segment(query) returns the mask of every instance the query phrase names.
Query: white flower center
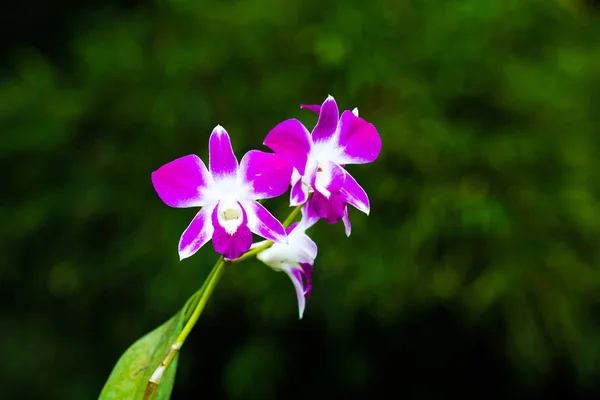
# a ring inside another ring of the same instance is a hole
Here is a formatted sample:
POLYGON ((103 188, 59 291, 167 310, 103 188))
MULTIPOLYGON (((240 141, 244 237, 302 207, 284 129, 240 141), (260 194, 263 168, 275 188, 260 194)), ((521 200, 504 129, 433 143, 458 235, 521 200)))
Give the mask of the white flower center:
POLYGON ((243 211, 241 207, 237 201, 224 201, 219 204, 218 217, 219 223, 225 230, 228 234, 233 235, 237 231, 238 227, 242 224, 243 220, 243 211))
POLYGON ((241 211, 239 207, 235 208, 230 207, 222 211, 224 219, 226 220, 230 220, 239 219, 242 215, 241 211))

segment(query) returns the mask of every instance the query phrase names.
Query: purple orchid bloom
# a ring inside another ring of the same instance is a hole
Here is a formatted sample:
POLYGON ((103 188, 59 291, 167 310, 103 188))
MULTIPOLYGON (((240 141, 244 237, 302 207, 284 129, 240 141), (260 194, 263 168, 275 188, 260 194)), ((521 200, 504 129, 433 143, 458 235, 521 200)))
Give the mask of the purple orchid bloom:
POLYGON ((372 162, 378 157, 381 147, 381 139, 375 127, 358 116, 358 109, 344 111, 340 117, 337 105, 333 97, 329 95, 322 105, 300 105, 319 114, 319 119, 311 134, 298 119, 289 119, 279 124, 269 132, 263 144, 285 157, 294 167, 290 200, 292 207, 307 202, 309 192, 315 192, 309 202, 311 211, 331 224, 343 220, 346 230, 346 235, 350 236, 350 223, 347 210, 347 203, 368 215, 370 208, 368 197, 365 191, 343 167, 348 164, 362 164, 372 162))
POLYGON ((182 235, 179 244, 179 259, 190 257, 211 239, 215 250, 229 260, 237 258, 249 249, 252 243, 252 233, 276 242, 286 242, 287 236, 282 224, 256 200, 270 198, 283 194, 288 188, 293 167, 281 156, 253 150, 244 155, 239 166, 233 151, 228 133, 220 126, 216 126, 209 139, 209 171, 201 159, 195 155, 188 155, 177 159, 163 166, 152 173, 152 181, 159 198, 169 206, 179 208, 202 207, 182 235))
MULTIPOLYGON (((305 209, 303 207, 303 219, 297 223, 291 225, 286 231, 288 235, 288 243, 274 243, 267 249, 258 254, 257 258, 275 270, 285 272, 290 278, 294 286, 298 300, 299 314, 299 318, 302 318, 305 307, 306 299, 312 287, 311 277, 314 261, 317 255, 317 247, 313 240, 304 232, 317 221, 305 213, 305 209)), ((265 243, 264 241, 253 244, 252 247, 256 247, 265 243)))

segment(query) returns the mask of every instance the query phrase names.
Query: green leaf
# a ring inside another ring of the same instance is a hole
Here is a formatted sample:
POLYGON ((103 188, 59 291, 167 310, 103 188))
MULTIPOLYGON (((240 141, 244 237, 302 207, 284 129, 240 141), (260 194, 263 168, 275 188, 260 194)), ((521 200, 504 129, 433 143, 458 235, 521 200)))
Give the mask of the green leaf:
MULTIPOLYGON (((182 329, 185 319, 185 312, 186 307, 166 322, 134 343, 121 357, 113 369, 100 395, 99 400, 126 399, 142 399, 148 382, 152 374, 159 365, 182 329)), ((165 372, 154 396, 154 400, 169 399, 173 386, 177 364, 177 354, 165 372)))

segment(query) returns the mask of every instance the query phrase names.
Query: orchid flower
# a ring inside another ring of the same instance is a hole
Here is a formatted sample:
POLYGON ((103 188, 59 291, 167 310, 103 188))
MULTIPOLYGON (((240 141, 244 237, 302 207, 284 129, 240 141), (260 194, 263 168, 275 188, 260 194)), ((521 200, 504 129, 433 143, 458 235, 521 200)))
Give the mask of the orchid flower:
MULTIPOLYGON (((317 254, 317 247, 313 240, 304 232, 318 220, 305 213, 305 207, 303 207, 303 218, 298 222, 291 225, 286 231, 288 235, 288 243, 274 243, 268 248, 257 255, 258 259, 275 270, 285 272, 290 278, 294 286, 298 300, 299 314, 299 318, 302 318, 305 307, 305 299, 312 288, 311 277, 313 265, 317 254)), ((263 245, 265 241, 252 244, 253 248, 263 245)))
POLYGON ((310 200, 312 212, 326 219, 328 223, 334 223, 342 219, 346 228, 346 234, 350 236, 350 223, 347 210, 347 203, 368 215, 370 208, 368 197, 365 191, 343 167, 348 164, 360 164, 372 162, 378 157, 381 147, 381 139, 375 127, 358 116, 358 109, 344 111, 340 117, 337 105, 333 97, 329 95, 322 105, 304 105, 300 106, 320 114, 318 121, 311 134, 298 119, 289 119, 279 124, 269 132, 263 144, 285 157, 294 167, 291 182, 292 186, 290 201, 292 206, 303 204, 307 201, 310 192, 315 192, 310 200))
POLYGON ((179 242, 179 259, 190 257, 211 239, 215 250, 227 259, 236 259, 251 247, 253 233, 275 242, 286 242, 287 236, 282 224, 256 200, 275 197, 284 193, 288 188, 293 167, 281 156, 254 150, 249 151, 243 157, 239 166, 233 151, 228 133, 219 124, 213 131, 209 140, 209 171, 197 155, 188 155, 177 159, 163 166, 152 173, 152 181, 159 198, 169 206, 179 208, 202 207, 183 233, 179 242))

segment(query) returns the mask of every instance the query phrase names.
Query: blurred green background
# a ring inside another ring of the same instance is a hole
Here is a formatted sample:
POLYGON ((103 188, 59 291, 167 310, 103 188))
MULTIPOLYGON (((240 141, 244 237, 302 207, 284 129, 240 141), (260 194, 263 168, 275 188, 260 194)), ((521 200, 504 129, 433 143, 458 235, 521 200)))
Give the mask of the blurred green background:
MULTIPOLYGON (((298 322, 295 293, 288 278, 255 261, 229 267, 183 350, 173 397, 243 399, 396 397, 433 399, 451 393, 470 398, 513 398, 522 394, 545 398, 593 394, 600 368, 600 22, 592 2, 443 0, 297 1, 262 0, 113 2, 28 2, 3 6, 0 82, 0 161, 2 168, 0 279, 0 376, 3 398, 78 399, 96 398, 114 363, 130 344, 174 314, 201 283, 216 259, 211 245, 180 263, 176 243, 196 211, 170 209, 156 197, 149 174, 170 160, 193 152, 206 159, 208 135, 217 123, 229 130, 237 156, 260 145, 267 132, 280 121, 295 116, 311 126, 317 118, 298 104, 319 103, 332 94, 343 110, 359 106, 361 116, 377 126, 384 145, 376 163, 347 168, 370 194, 372 212, 368 218, 352 208, 353 234, 346 239, 341 225, 318 224, 310 233, 320 247, 305 317, 298 322)), ((287 197, 267 202, 275 216, 287 216, 287 197)))

